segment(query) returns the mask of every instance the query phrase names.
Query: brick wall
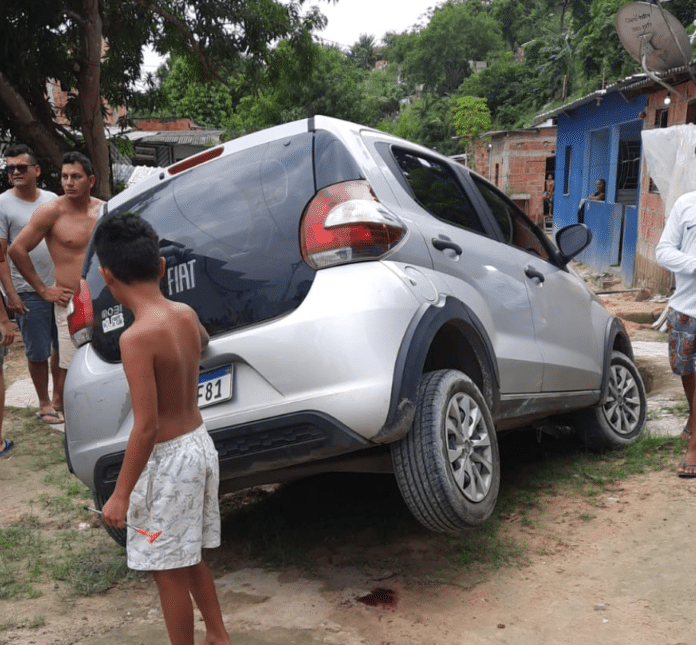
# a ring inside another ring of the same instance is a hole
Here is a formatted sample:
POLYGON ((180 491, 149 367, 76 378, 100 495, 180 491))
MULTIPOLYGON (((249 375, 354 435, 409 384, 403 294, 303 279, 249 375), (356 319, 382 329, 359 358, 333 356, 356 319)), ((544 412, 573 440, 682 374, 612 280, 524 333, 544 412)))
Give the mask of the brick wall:
POLYGON ((539 127, 534 129, 492 133, 474 145, 474 169, 495 184, 518 204, 532 220, 540 223, 543 219, 543 193, 547 158, 555 156, 556 134, 556 127, 539 127))
POLYGON ((189 131, 202 129, 189 118, 155 118, 151 119, 139 119, 135 121, 136 129, 143 131, 189 131))

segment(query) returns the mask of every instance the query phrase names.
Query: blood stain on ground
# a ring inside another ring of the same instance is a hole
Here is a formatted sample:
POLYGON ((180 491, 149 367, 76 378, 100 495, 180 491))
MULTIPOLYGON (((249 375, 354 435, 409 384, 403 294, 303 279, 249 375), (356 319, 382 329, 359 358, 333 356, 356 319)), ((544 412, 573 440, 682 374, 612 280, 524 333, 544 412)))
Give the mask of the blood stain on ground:
POLYGON ((370 593, 357 599, 360 602, 369 606, 379 606, 381 605, 391 607, 395 607, 397 603, 398 597, 397 593, 393 590, 389 589, 376 588, 370 593))

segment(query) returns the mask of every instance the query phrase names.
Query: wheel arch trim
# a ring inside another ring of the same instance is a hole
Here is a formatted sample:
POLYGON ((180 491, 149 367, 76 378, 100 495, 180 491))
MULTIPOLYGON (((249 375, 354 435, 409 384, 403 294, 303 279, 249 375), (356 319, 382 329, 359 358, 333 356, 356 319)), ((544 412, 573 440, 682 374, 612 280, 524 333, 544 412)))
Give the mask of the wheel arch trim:
POLYGON ((492 343, 483 324, 471 309, 460 301, 450 296, 444 299, 443 304, 435 305, 424 303, 418 310, 412 319, 402 340, 396 360, 389 408, 385 424, 378 434, 371 440, 378 443, 390 443, 404 436, 412 424, 420 381, 431 345, 437 334, 445 325, 454 323, 458 331, 464 335, 473 347, 482 370, 491 375, 489 392, 482 392, 485 398, 490 401, 492 414, 499 406, 499 371, 492 343))

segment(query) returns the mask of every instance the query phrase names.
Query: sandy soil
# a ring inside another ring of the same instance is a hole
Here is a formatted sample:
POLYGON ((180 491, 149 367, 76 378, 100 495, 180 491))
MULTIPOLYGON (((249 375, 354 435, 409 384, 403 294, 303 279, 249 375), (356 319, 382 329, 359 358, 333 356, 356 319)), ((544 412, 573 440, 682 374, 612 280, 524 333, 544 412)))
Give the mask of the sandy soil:
MULTIPOLYGON (((306 505, 307 521, 317 531, 306 550, 312 573, 296 568, 261 568, 238 538, 226 537, 223 547, 209 554, 228 628, 236 645, 314 645, 448 645, 502 643, 521 645, 595 644, 672 645, 696 643, 691 610, 696 591, 696 561, 687 549, 692 524, 696 519, 696 480, 681 480, 668 471, 636 476, 593 497, 543 496, 530 522, 511 515, 502 531, 527 545, 527 563, 490 572, 454 566, 442 551, 443 543, 406 518, 391 480, 342 480, 336 503, 349 505, 349 512, 360 513, 360 506, 350 507, 356 498, 375 498, 374 523, 392 512, 399 531, 387 536, 362 521, 329 535, 312 513, 314 500, 302 486, 289 496, 289 504, 306 505)), ((168 643, 154 586, 147 578, 89 598, 75 598, 57 585, 46 585, 40 599, 0 601, 0 645, 103 645, 115 643, 162 645, 168 643), (45 626, 33 627, 22 625, 38 614, 46 616, 45 626)), ((14 457, 0 462, 3 511, 0 526, 8 526, 22 516, 42 485, 40 473, 27 471, 27 461, 18 448, 14 457)), ((665 410, 665 401, 679 401, 681 394, 663 360, 641 361, 653 387, 650 425, 674 433, 683 421, 665 410)), ((633 306, 635 294, 610 299, 609 307, 660 311, 664 304, 633 306)), ((665 340, 645 323, 630 323, 632 336, 644 340, 665 340)), ((22 374, 16 351, 6 374, 22 374)))

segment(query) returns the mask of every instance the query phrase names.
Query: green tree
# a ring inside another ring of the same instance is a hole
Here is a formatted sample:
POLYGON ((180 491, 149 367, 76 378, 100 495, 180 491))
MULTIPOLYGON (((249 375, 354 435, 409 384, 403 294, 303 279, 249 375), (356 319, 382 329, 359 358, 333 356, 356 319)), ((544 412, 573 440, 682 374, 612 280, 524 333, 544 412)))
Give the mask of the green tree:
POLYGON ((216 80, 206 80, 201 78, 191 61, 180 57, 175 57, 171 69, 162 82, 161 87, 162 96, 159 103, 165 108, 165 113, 169 116, 189 117, 199 125, 210 127, 219 127, 228 120, 234 112, 233 97, 231 91, 232 81, 226 84, 216 80))
POLYGON ((517 62, 511 52, 507 52, 493 61, 487 68, 466 79, 458 89, 457 95, 481 97, 485 99, 495 127, 502 129, 508 129, 522 126, 526 117, 539 105, 540 95, 535 83, 534 73, 525 62, 517 62))
POLYGON ((476 11, 476 2, 457 2, 450 0, 435 11, 427 27, 420 32, 417 38, 412 41, 410 49, 405 55, 403 65, 405 75, 410 76, 415 83, 422 84, 425 90, 440 95, 454 92, 471 72, 469 62, 485 60, 494 52, 501 51, 504 47, 499 24, 483 11, 476 11))
POLYGON ((358 41, 353 44, 348 54, 348 61, 360 69, 367 70, 372 70, 378 59, 378 53, 376 48, 375 37, 374 35, 361 34, 358 41))
POLYGON ((337 49, 313 44, 311 48, 311 63, 310 67, 300 66, 305 72, 305 77, 298 83, 295 71, 299 65, 296 54, 288 42, 281 42, 277 48, 276 55, 279 61, 278 70, 271 83, 270 78, 257 93, 249 94, 240 100, 234 115, 226 125, 233 134, 240 134, 280 123, 321 114, 358 122, 366 122, 365 103, 366 80, 369 74, 348 63, 344 54, 337 49))
POLYGON ((453 114, 453 124, 456 134, 460 141, 462 147, 467 151, 473 142, 477 139, 484 133, 490 131, 491 127, 491 116, 487 104, 486 99, 477 97, 467 96, 458 98, 452 110, 453 114))
POLYGON ((285 37, 300 57, 311 43, 310 32, 324 25, 325 20, 316 6, 303 14, 305 1, 258 0, 242 3, 236 0, 33 0, 1 0, 0 9, 0 130, 33 147, 41 159, 59 168, 62 152, 82 146, 92 159, 97 177, 96 193, 103 198, 109 195, 109 157, 103 119, 104 99, 112 106, 126 106, 133 95, 143 62, 143 47, 149 43, 160 54, 175 53, 195 60, 204 77, 224 79, 220 71, 235 65, 243 67, 245 81, 253 85, 267 68, 274 69, 274 44, 285 37), (70 93, 67 114, 70 124, 58 123, 52 104, 45 95, 49 82, 57 82, 70 93), (108 48, 102 53, 102 43, 108 48))
POLYGON ((610 81, 624 77, 640 70, 640 65, 632 59, 621 43, 616 32, 615 21, 616 12, 626 3, 622 0, 603 0, 599 3, 595 0, 591 5, 591 11, 589 19, 578 31, 577 46, 577 54, 579 62, 584 71, 584 78, 588 83, 600 84, 602 79, 610 81))
POLYGON ((407 87, 399 81, 399 71, 397 65, 390 65, 386 70, 374 70, 368 76, 364 84, 363 113, 364 122, 373 126, 384 119, 396 117, 399 113, 401 101, 407 97, 407 87))

